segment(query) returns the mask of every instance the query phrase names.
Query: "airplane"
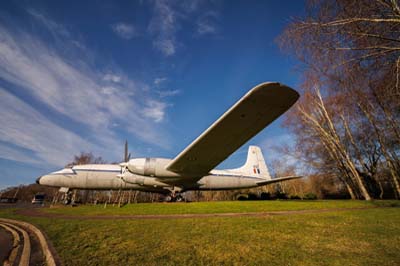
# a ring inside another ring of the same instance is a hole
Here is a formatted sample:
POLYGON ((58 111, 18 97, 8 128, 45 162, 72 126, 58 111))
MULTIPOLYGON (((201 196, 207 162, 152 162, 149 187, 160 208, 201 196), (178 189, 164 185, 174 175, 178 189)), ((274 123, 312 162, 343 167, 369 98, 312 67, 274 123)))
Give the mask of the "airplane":
POLYGON ((61 191, 68 193, 72 189, 99 190, 135 190, 165 194, 168 201, 183 201, 182 192, 194 190, 231 190, 257 187, 298 178, 303 176, 290 176, 275 178, 271 178, 260 148, 256 146, 249 146, 246 163, 241 168, 221 170, 213 169, 249 140, 290 108, 299 98, 298 92, 285 85, 275 82, 265 82, 256 86, 249 91, 206 130, 173 159, 159 158, 127 158, 127 143, 125 149, 125 161, 119 164, 97 164, 77 165, 59 170, 40 177, 36 180, 38 184, 55 187, 59 187, 61 191))

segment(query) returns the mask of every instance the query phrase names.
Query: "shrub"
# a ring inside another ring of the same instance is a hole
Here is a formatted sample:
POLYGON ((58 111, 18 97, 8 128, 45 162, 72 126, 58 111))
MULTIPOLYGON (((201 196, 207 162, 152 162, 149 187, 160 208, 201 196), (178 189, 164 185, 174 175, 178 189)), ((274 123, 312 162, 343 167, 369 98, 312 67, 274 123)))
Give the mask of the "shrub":
POLYGON ((240 201, 244 201, 249 199, 245 196, 243 195, 242 195, 238 197, 239 202, 240 201))
POLYGON ((262 192, 260 196, 260 199, 263 200, 270 200, 271 198, 271 194, 268 192, 262 192))
POLYGON ((258 200, 259 199, 257 195, 253 193, 249 193, 248 196, 248 200, 258 200))
POLYGON ((305 195, 303 199, 308 200, 315 200, 317 199, 317 195, 313 193, 309 193, 305 194, 305 195))
POLYGON ((276 193, 276 199, 288 199, 288 197, 286 193, 280 191, 276 193))

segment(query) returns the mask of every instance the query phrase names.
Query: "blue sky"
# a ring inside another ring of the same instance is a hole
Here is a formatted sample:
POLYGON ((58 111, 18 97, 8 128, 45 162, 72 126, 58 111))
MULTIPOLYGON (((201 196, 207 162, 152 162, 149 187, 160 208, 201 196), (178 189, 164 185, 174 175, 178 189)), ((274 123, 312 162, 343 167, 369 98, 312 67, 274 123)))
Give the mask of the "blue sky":
MULTIPOLYGON (((302 1, 253 1, 193 1, 1 1, 0 6, 0 189, 8 186, 31 183, 38 176, 62 167, 73 160, 73 156, 83 151, 90 152, 111 162, 122 160, 124 140, 128 140, 132 157, 174 157, 252 87, 264 81, 278 81, 296 88, 300 79, 293 69, 295 62, 279 51, 275 39, 292 17, 301 16, 305 6, 302 1)), ((248 142, 261 146, 268 163, 275 155, 270 145, 293 141, 286 130, 280 127, 281 118, 248 142)), ((238 166, 244 162, 248 145, 244 145, 219 167, 238 166)))

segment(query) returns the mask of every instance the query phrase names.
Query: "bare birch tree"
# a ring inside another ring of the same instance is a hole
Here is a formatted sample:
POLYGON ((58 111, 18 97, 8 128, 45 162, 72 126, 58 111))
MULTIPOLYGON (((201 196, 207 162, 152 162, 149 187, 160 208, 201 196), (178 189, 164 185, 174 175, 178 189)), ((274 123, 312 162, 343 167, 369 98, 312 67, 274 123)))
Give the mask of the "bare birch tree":
POLYGON ((279 42, 284 50, 295 55, 302 62, 300 70, 304 73, 303 90, 314 96, 309 106, 304 106, 308 102, 303 101, 291 117, 292 128, 298 137, 298 146, 306 144, 300 148, 307 156, 311 165, 316 163, 311 161, 316 159, 319 170, 325 169, 334 173, 343 181, 352 197, 362 197, 368 200, 375 185, 379 187, 381 198, 386 178, 381 174, 387 172, 393 186, 393 190, 397 198, 400 194, 400 55, 400 11, 399 2, 394 0, 323 0, 308 2, 307 15, 303 18, 295 19, 280 37, 279 42), (310 145, 312 137, 320 140, 320 145, 310 145), (319 92, 311 92, 316 86, 324 96, 324 101, 319 92), (301 125, 292 126, 298 121, 301 125))

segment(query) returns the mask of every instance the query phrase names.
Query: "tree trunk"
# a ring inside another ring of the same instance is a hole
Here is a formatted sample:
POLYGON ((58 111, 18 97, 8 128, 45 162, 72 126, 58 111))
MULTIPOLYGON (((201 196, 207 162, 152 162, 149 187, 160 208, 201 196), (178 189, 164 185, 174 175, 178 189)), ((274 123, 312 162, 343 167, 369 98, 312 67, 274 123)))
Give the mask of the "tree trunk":
POLYGON ((368 111, 369 110, 359 103, 358 105, 359 107, 363 112, 373 127, 376 135, 380 144, 380 148, 386 160, 394 185, 397 199, 400 195, 400 186, 398 178, 399 178, 396 172, 396 170, 395 165, 387 151, 385 142, 378 128, 372 115, 369 111, 368 111))

